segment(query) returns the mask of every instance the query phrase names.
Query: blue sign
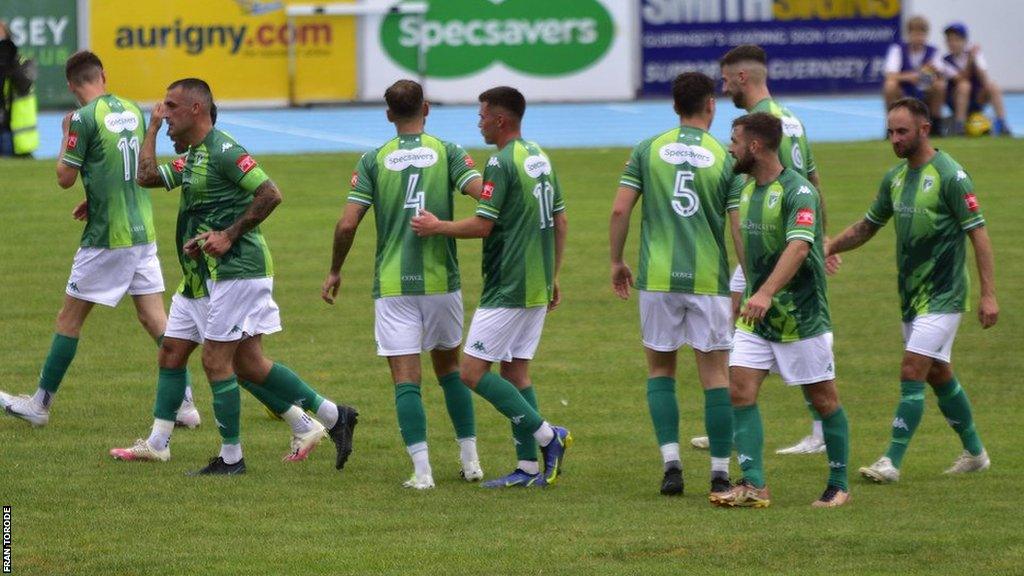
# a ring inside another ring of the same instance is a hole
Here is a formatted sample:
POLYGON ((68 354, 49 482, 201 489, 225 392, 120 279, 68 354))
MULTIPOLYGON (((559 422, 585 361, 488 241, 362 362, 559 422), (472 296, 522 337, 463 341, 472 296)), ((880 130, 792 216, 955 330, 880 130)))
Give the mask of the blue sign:
POLYGON ((719 60, 729 49, 742 44, 756 44, 764 48, 768 56, 768 76, 772 93, 841 93, 879 90, 884 77, 884 60, 889 46, 900 40, 901 0, 878 0, 874 2, 818 2, 811 0, 641 0, 642 94, 646 96, 670 95, 672 79, 684 71, 702 71, 718 81, 720 77, 719 60))

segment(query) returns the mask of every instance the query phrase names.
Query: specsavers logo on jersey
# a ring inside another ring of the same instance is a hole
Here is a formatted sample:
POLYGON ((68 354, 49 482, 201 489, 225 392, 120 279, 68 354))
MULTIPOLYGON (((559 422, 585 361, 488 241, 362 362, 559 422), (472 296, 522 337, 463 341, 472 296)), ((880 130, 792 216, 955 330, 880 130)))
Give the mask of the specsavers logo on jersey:
POLYGON ((393 171, 402 171, 409 167, 426 168, 437 163, 439 158, 437 152, 427 147, 417 147, 417 148, 405 150, 406 149, 393 151, 385 157, 384 163, 386 168, 393 171))
POLYGON ((685 163, 698 168, 706 168, 715 164, 715 156, 707 149, 698 145, 690 145, 674 142, 662 146, 659 150, 659 157, 667 163, 675 165, 680 165, 685 163))
POLYGON ((139 118, 131 111, 126 110, 119 113, 113 112, 106 115, 103 120, 105 126, 108 131, 119 134, 124 131, 135 131, 139 125, 139 118))
POLYGON ((450 78, 473 74, 497 62, 524 73, 539 75, 559 75, 581 70, 597 62, 610 48, 615 31, 611 15, 598 0, 565 0, 550 2, 534 0, 447 0, 431 3, 425 18, 414 15, 392 15, 383 20, 379 39, 387 55, 405 70, 416 71, 420 44, 427 50, 427 71, 429 76, 450 78))
POLYGON ((535 179, 539 178, 543 175, 551 175, 551 166, 549 161, 545 156, 539 155, 533 155, 526 158, 523 165, 526 172, 530 177, 535 179))

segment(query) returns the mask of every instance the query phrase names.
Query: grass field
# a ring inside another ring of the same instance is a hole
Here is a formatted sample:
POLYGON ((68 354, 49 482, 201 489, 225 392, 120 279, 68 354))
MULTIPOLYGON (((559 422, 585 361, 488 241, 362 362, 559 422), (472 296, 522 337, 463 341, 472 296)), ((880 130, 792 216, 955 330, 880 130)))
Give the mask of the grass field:
MULTIPOLYGON (((136 322, 131 304, 94 310, 55 404, 49 428, 33 429, 11 418, 0 419, 0 503, 13 506, 14 574, 666 574, 919 574, 942 573, 1007 574, 1024 572, 1024 545, 1016 529, 1022 455, 1019 431, 1020 399, 1024 250, 1013 231, 1023 173, 1019 140, 944 140, 942 144, 972 172, 994 244, 1001 321, 984 333, 972 313, 965 316, 954 352, 956 370, 973 401, 978 428, 994 463, 989 472, 957 479, 940 474, 960 451, 959 441, 942 419, 932 395, 897 485, 875 487, 851 476, 853 501, 843 509, 824 511, 808 507, 824 487, 826 468, 823 456, 774 456, 773 449, 805 435, 809 420, 800 395, 771 377, 760 399, 766 430, 767 475, 775 500, 768 510, 716 510, 706 502, 708 454, 687 450, 683 454, 689 492, 679 500, 658 495, 662 466, 645 404, 645 366, 639 340, 637 302, 621 302, 609 291, 606 218, 627 150, 551 150, 569 208, 570 232, 562 283, 565 304, 549 318, 533 370, 543 415, 572 429, 577 439, 557 488, 493 493, 458 480, 457 450, 434 377, 423 379, 437 489, 417 494, 399 487, 411 469, 397 430, 389 373, 374 353, 371 290, 374 239, 371 218, 366 220, 347 263, 340 302, 329 308, 318 296, 328 266, 332 233, 356 155, 260 157, 286 198, 264 227, 277 264, 276 291, 286 330, 266 340, 269 356, 287 363, 322 391, 361 410, 355 451, 343 475, 333 471, 333 447, 326 443, 303 464, 280 463, 288 438, 287 425, 269 420, 254 399, 243 394, 242 434, 249 474, 234 478, 185 478, 218 450, 209 394, 197 355, 192 364, 203 427, 175 433, 171 463, 140 465, 112 461, 106 451, 149 433, 157 351, 136 322)), ((52 162, 0 161, 0 270, 0 387, 19 394, 34 390, 81 227, 69 217, 82 188, 62 193, 54 182, 52 162)), ((844 270, 830 282, 840 393, 851 423, 851 471, 874 460, 885 448, 896 402, 901 348, 892 228, 888 226, 872 243, 846 257, 844 270)), ((816 145, 833 232, 861 217, 893 157, 886 143, 816 145)), ((484 401, 476 401, 483 470, 490 476, 509 471, 514 458, 506 421, 484 401)), ((684 351, 679 376, 683 439, 703 433, 702 398, 690 353, 684 351)), ((180 278, 171 242, 177 194, 154 192, 161 253, 168 288, 180 278)), ((478 240, 460 243, 468 325, 480 288, 478 240)), ((637 213, 627 253, 636 265, 637 213)), ((470 201, 459 199, 459 213, 470 214, 470 201)))

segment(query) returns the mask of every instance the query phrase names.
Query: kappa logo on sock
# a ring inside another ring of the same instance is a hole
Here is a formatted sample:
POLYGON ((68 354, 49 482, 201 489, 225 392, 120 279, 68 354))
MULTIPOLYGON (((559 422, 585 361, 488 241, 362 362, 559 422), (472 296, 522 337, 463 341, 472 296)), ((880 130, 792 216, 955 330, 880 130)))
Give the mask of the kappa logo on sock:
POLYGON ((744 454, 738 454, 737 459, 738 463, 742 466, 744 463, 753 461, 753 458, 748 455, 744 454))
POLYGON ((834 469, 841 469, 846 468, 846 464, 830 460, 828 463, 829 468, 834 469))
POLYGON ((961 421, 949 418, 946 418, 947 423, 951 426, 955 426, 961 424, 961 421))
POLYGON ((215 417, 215 422, 218 428, 225 428, 227 427, 223 424, 215 417))
POLYGON ((524 415, 518 415, 512 417, 511 420, 514 425, 519 425, 524 417, 526 416, 524 415))
POLYGON ((900 417, 897 416, 892 423, 893 428, 906 430, 908 432, 910 431, 909 427, 905 421, 900 417))

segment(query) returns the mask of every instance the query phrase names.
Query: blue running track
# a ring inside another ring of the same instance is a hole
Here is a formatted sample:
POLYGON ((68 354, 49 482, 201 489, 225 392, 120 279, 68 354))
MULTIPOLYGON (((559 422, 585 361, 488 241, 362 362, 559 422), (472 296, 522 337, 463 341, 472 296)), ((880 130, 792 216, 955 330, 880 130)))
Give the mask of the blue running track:
MULTIPOLYGON (((253 154, 289 154, 315 152, 362 152, 376 147, 393 135, 393 128, 386 120, 383 106, 299 109, 222 110, 217 125, 230 133, 253 154)), ((576 148, 631 147, 639 141, 673 126, 676 121, 669 102, 662 100, 618 103, 562 104, 537 104, 528 106, 523 132, 525 136, 547 148, 576 148)), ((811 142, 837 142, 881 139, 884 131, 882 103, 876 95, 850 97, 793 97, 779 99, 805 123, 811 142)), ((428 119, 427 130, 439 137, 473 148, 485 147, 477 128, 477 106, 433 106, 428 119)), ((60 143, 60 113, 51 112, 40 114, 41 147, 37 157, 54 158, 60 143)), ((739 113, 728 99, 718 98, 718 114, 711 132, 718 138, 727 140, 730 123, 739 113)), ((1005 96, 1010 126, 1024 131, 1024 93, 1005 96)), ((158 154, 173 154, 168 138, 160 138, 158 154)))

